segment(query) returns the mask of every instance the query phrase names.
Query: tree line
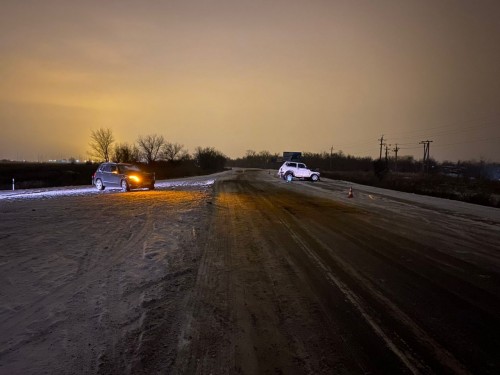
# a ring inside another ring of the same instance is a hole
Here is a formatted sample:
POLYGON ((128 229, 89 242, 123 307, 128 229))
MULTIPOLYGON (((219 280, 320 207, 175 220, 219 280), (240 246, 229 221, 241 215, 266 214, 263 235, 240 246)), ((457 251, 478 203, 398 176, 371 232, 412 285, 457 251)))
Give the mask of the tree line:
POLYGON ((117 143, 111 129, 107 128, 100 128, 91 132, 91 140, 89 144, 90 148, 89 155, 94 161, 106 162, 110 161, 126 163, 144 163, 151 167, 156 167, 166 164, 173 165, 180 169, 183 165, 185 169, 190 167, 194 167, 205 171, 216 171, 223 170, 227 161, 227 157, 221 152, 212 147, 197 147, 192 156, 184 146, 178 143, 168 142, 162 135, 154 134, 139 136, 135 143, 117 143))
MULTIPOLYGON (((117 143, 111 129, 100 128, 91 132, 91 138, 89 155, 95 160, 135 163, 140 162, 152 166, 161 166, 166 163, 171 170, 173 167, 191 169, 190 175, 198 173, 194 168, 205 172, 223 170, 226 166, 233 167, 277 169, 283 161, 280 154, 267 151, 257 152, 249 149, 244 156, 236 159, 229 159, 221 152, 211 147, 197 147, 192 156, 184 146, 178 143, 168 142, 162 135, 152 134, 138 137, 135 143, 117 143)), ((370 157, 358 157, 340 152, 303 152, 300 159, 311 168, 323 171, 348 172, 358 171, 367 172, 372 172, 382 180, 387 173, 419 173, 425 170, 428 174, 439 173, 459 177, 498 180, 500 176, 500 166, 495 163, 477 162, 471 161, 467 162, 461 161, 455 163, 447 161, 440 163, 430 157, 425 166, 422 160, 418 160, 411 156, 401 156, 397 159, 393 157, 374 159, 370 157)))
MULTIPOLYGON (((301 153, 300 161, 308 165, 308 167, 325 171, 369 171, 373 170, 373 160, 369 157, 355 157, 350 155, 346 155, 341 151, 336 153, 328 153, 324 152, 320 153, 307 152, 301 153)), ((256 152, 252 150, 248 150, 245 156, 228 161, 228 166, 251 168, 277 169, 283 161, 282 155, 276 153, 273 154, 268 151, 264 151, 256 152)))
MULTIPOLYGON (((334 153, 322 152, 318 153, 308 152, 302 153, 300 161, 305 163, 309 168, 316 169, 325 172, 370 172, 382 179, 389 173, 396 174, 420 173, 425 170, 427 174, 443 174, 455 177, 496 180, 500 180, 500 165, 496 163, 490 163, 483 161, 460 161, 456 162, 444 161, 440 163, 430 157, 425 166, 422 160, 418 160, 411 156, 392 157, 377 159, 369 157, 356 157, 339 151, 334 153)), ((267 151, 256 152, 248 149, 245 156, 227 161, 228 166, 233 167, 277 169, 284 160, 280 154, 267 151)))

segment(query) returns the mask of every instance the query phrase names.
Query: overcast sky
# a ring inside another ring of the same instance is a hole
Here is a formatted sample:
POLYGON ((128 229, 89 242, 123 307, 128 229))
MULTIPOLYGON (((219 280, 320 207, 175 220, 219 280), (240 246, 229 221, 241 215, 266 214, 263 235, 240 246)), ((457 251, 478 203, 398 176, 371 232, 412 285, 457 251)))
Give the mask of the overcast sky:
POLYGON ((0 158, 37 160, 69 157, 86 158, 91 130, 110 127, 118 142, 134 142, 139 135, 160 134, 170 141, 183 144, 192 153, 197 146, 216 148, 231 157, 243 156, 247 150, 330 152, 331 148, 356 156, 379 156, 378 139, 383 135, 392 150, 398 143, 400 155, 423 156, 422 140, 432 140, 430 155, 438 160, 484 159, 500 162, 500 1, 380 0, 302 0, 201 1, 1 0, 0 8, 0 158))

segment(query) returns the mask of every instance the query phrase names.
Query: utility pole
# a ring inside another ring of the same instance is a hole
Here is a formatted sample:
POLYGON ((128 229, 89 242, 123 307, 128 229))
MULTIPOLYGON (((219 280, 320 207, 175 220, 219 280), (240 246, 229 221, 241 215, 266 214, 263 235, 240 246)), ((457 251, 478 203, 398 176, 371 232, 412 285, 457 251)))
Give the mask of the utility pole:
POLYGON ((427 141, 422 141, 419 143, 424 145, 423 170, 425 172, 427 171, 428 173, 428 166, 430 151, 430 143, 434 142, 433 141, 425 140, 427 141))
POLYGON ((397 168, 398 156, 398 152, 400 148, 399 148, 397 144, 396 144, 394 149, 393 150, 395 154, 395 172, 397 172, 397 168))
POLYGON ((384 142, 383 144, 384 138, 383 134, 379 140, 380 142, 380 153, 379 160, 381 160, 382 156, 382 149, 384 142))
POLYGON ((387 166, 388 164, 388 149, 390 145, 384 144, 385 148, 385 160, 387 166))
POLYGON ((330 171, 332 171, 332 164, 333 150, 333 146, 331 147, 330 158, 330 171))

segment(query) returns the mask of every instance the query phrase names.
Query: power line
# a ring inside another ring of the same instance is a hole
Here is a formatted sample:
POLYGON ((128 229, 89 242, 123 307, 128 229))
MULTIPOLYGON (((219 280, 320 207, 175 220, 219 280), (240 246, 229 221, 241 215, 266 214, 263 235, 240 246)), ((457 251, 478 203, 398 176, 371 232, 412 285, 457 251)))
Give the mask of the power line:
MULTIPOLYGON (((471 126, 466 128, 449 130, 437 132, 426 132, 425 134, 429 135, 433 137, 448 136, 458 135, 458 134, 474 132, 478 132, 478 127, 476 126, 471 126)), ((499 126, 496 124, 489 126, 480 128, 479 130, 481 131, 485 131, 490 128, 495 128, 499 126)), ((401 137, 397 138, 396 136, 395 140, 405 140, 410 139, 415 137, 401 137)))
POLYGON ((464 141, 446 144, 439 144, 440 149, 442 147, 459 145, 473 143, 481 143, 483 142, 488 143, 492 141, 495 141, 500 140, 500 136, 498 137, 493 137, 481 139, 471 140, 464 141))
MULTIPOLYGON (((467 128, 473 128, 477 129, 479 125, 486 129, 487 128, 494 127, 498 126, 498 121, 500 114, 493 114, 485 118, 475 119, 471 119, 461 123, 463 125, 468 125, 467 128), (482 125, 487 125, 483 127, 482 125)), ((425 132, 427 135, 432 130, 448 128, 453 128, 450 132, 454 132, 461 127, 459 127, 460 123, 454 122, 452 123, 424 128, 402 131, 394 133, 392 134, 395 135, 403 134, 403 135, 416 133, 421 132, 425 132)))
MULTIPOLYGON (((338 144, 334 147, 338 150, 344 150, 347 154, 354 155, 359 155, 364 154, 373 156, 375 149, 372 147, 363 147, 363 145, 373 144, 373 137, 371 141, 360 140, 359 142, 352 142, 342 145, 338 144), (351 147, 349 146, 358 145, 362 147, 351 147)), ((438 149, 472 143, 490 143, 493 141, 499 142, 500 137, 498 136, 484 138, 468 139, 464 141, 460 141, 448 143, 439 142, 434 146, 439 148, 438 149)), ((416 142, 397 142, 398 151, 410 151, 421 149, 422 145, 424 141, 419 142, 415 141, 416 142)), ((438 132, 433 134, 429 134, 429 137, 434 137, 438 134, 446 135, 447 134, 465 133, 477 129, 476 125, 467 128, 450 131, 438 132)), ((377 139, 379 151, 379 160, 382 160, 383 147, 386 146, 388 137, 386 135, 382 135, 379 139, 377 139)), ((489 125, 485 127, 482 127, 481 130, 485 130, 492 127, 496 127, 496 125, 489 125)), ((445 126, 435 127, 433 128, 441 128, 450 127, 450 125, 445 126)), ((389 138, 392 140, 396 140, 401 138, 389 138)), ((422 132, 423 129, 419 129, 418 132, 422 132)), ((449 136, 447 140, 451 140, 449 136)))

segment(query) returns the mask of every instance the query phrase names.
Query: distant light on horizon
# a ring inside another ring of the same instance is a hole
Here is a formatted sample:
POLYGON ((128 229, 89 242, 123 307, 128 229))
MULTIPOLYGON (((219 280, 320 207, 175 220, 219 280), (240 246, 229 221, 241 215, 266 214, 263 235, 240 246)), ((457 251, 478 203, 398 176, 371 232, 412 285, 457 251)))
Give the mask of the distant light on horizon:
POLYGON ((243 156, 247 150, 281 153, 290 149, 306 152, 330 152, 331 148, 349 155, 379 157, 378 139, 383 135, 392 149, 398 144, 400 156, 410 155, 420 160, 424 153, 419 141, 431 139, 430 156, 438 160, 500 160, 500 21, 500 2, 455 2, 444 11, 441 2, 402 1, 352 2, 285 1, 261 2, 155 2, 102 3, 96 0, 63 3, 52 0, 30 3, 7 0, 2 3, 0 18, 2 69, 0 73, 0 159, 46 160, 85 159, 92 129, 111 128, 118 142, 134 143, 140 135, 161 134, 169 141, 183 144, 191 154, 198 147, 214 147, 232 158, 243 156))

